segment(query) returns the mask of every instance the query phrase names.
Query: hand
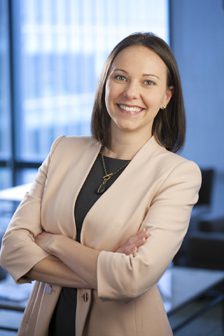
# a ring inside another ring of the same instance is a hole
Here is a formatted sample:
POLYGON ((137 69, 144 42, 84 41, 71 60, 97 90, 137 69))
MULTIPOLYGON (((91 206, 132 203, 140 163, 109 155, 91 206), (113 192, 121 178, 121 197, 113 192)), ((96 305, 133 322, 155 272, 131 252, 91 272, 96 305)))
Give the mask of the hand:
POLYGON ((55 241, 55 238, 57 235, 43 231, 43 232, 36 236, 35 241, 36 244, 48 253, 51 253, 51 247, 55 241))
POLYGON ((144 245, 148 238, 150 236, 148 231, 146 229, 142 229, 144 230, 139 231, 134 235, 129 238, 126 242, 119 247, 116 251, 117 252, 123 253, 127 255, 133 254, 134 256, 136 252, 137 252, 139 247, 143 245, 144 245))

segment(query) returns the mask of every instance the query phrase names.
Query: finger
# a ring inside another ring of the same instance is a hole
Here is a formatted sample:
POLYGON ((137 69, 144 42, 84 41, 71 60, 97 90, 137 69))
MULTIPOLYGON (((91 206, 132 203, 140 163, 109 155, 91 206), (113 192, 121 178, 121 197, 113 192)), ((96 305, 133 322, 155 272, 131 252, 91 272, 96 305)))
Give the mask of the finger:
POLYGON ((137 248, 138 248, 146 243, 148 239, 148 234, 147 236, 143 236, 138 238, 139 239, 136 239, 135 243, 134 243, 137 248))
POLYGON ((138 240, 142 240, 143 238, 147 239, 149 236, 149 231, 145 229, 144 229, 140 231, 139 231, 133 236, 130 238, 130 240, 132 243, 138 241, 138 240))
POLYGON ((137 236, 137 238, 141 240, 142 239, 148 239, 150 235, 149 230, 143 229, 145 230, 141 230, 137 236))
POLYGON ((145 244, 146 240, 147 242, 148 237, 142 236, 141 236, 137 238, 136 239, 133 243, 134 245, 138 247, 145 244))
POLYGON ((130 254, 136 249, 136 246, 134 245, 128 245, 130 246, 125 246, 124 249, 124 253, 129 255, 130 254))
POLYGON ((136 253, 138 249, 136 247, 132 247, 134 248, 127 249, 125 254, 128 255, 135 254, 136 253))
POLYGON ((134 244, 138 241, 142 239, 145 235, 142 231, 140 233, 140 231, 135 234, 136 235, 131 236, 127 242, 127 244, 134 244))
POLYGON ((117 249, 117 252, 119 252, 127 254, 131 254, 135 248, 137 248, 145 244, 145 243, 149 236, 149 232, 148 230, 144 228, 143 230, 139 231, 134 235, 129 238, 124 244, 117 249))
POLYGON ((136 247, 139 247, 145 244, 146 243, 146 239, 144 238, 140 239, 136 242, 136 247))
POLYGON ((150 233, 148 229, 144 228, 143 230, 139 231, 139 236, 142 237, 148 238, 150 235, 150 233))

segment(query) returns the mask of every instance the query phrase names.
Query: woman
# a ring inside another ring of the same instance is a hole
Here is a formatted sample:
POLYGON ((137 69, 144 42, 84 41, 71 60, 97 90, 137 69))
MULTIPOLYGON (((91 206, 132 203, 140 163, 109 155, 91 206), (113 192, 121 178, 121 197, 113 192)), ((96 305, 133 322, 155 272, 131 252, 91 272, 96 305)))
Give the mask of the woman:
POLYGON ((92 115, 92 137, 61 137, 55 141, 47 158, 40 168, 35 182, 14 215, 4 238, 0 261, 18 282, 37 280, 20 328, 19 335, 40 336, 48 335, 129 336, 165 336, 173 335, 156 284, 178 250, 188 227, 192 207, 197 200, 201 179, 200 172, 196 164, 181 157, 175 153, 183 144, 185 132, 184 108, 180 81, 177 66, 171 51, 165 42, 151 33, 136 33, 125 38, 115 47, 109 56, 99 84, 92 115))

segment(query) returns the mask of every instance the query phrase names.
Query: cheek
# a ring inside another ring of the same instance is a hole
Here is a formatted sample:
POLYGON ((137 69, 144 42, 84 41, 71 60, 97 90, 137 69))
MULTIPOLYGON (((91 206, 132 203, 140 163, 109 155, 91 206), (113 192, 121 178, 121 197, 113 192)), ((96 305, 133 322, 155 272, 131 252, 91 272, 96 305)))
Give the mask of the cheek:
POLYGON ((161 97, 157 97, 159 96, 155 93, 154 94, 150 94, 149 96, 144 99, 145 104, 150 108, 153 109, 158 109, 156 108, 160 105, 161 97))
POLYGON ((113 105, 112 107, 113 99, 113 93, 111 89, 110 85, 107 85, 105 89, 105 104, 107 111, 107 112, 111 118, 111 113, 114 114, 112 113, 113 109, 113 105))
POLYGON ((118 84, 109 81, 106 85, 105 92, 105 99, 110 100, 118 98, 122 93, 123 89, 121 85, 116 85, 118 84))
POLYGON ((105 104, 108 111, 108 107, 110 99, 110 92, 106 87, 105 94, 105 104))
POLYGON ((108 102, 111 96, 111 85, 110 84, 106 84, 105 91, 105 98, 106 104, 108 102))
POLYGON ((162 93, 157 93, 155 92, 148 100, 149 103, 152 107, 153 105, 155 109, 160 109, 160 108, 164 103, 164 101, 165 95, 161 94, 162 93))

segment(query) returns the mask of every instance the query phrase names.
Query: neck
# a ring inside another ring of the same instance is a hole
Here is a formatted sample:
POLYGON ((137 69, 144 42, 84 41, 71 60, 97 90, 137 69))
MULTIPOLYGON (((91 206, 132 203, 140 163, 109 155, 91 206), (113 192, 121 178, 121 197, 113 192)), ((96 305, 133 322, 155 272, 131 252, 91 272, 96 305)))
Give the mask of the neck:
POLYGON ((142 138, 142 134, 135 134, 135 136, 133 136, 132 132, 127 132, 125 135, 123 131, 122 134, 117 134, 119 133, 113 134, 113 131, 112 134, 111 145, 110 149, 108 148, 104 148, 103 154, 110 157, 120 159, 127 160, 131 160, 140 149, 151 137, 151 135, 148 135, 142 138))

